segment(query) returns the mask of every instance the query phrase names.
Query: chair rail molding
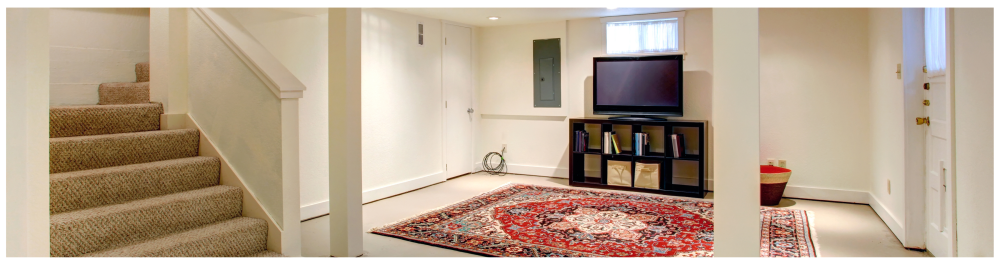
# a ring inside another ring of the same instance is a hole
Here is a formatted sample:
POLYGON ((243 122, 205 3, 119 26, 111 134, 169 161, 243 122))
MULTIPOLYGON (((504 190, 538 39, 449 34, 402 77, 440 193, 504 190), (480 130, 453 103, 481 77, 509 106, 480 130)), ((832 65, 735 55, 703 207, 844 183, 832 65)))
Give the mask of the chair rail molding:
POLYGON ((191 8, 223 41, 272 91, 279 98, 302 98, 306 86, 297 78, 276 58, 260 43, 226 10, 217 8, 191 8))

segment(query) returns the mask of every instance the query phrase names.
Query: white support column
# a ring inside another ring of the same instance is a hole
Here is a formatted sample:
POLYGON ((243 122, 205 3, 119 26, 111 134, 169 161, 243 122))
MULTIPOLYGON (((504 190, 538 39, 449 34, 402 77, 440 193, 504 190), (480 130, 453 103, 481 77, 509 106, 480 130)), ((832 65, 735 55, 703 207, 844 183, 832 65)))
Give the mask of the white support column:
POLYGON ((330 8, 329 13, 329 129, 330 203, 330 254, 335 257, 356 257, 362 254, 362 192, 361 179, 362 175, 361 156, 361 8, 330 8))
POLYGON ((49 251, 49 90, 49 8, 9 8, 6 10, 7 68, 6 76, 7 148, 6 180, 7 234, 6 249, 8 257, 49 257, 49 251))
POLYGON ((759 216, 759 81, 758 8, 714 8, 713 13, 713 62, 714 68, 712 102, 713 109, 712 113, 714 130, 714 162, 715 240, 714 248, 716 257, 758 257, 760 249, 759 216))
POLYGON ((994 8, 954 8, 954 15, 954 118, 955 141, 956 211, 957 257, 994 257, 995 208, 994 133, 995 84, 994 67, 994 8))
POLYGON ((282 206, 283 230, 281 234, 281 250, 283 255, 293 257, 301 257, 301 231, 300 208, 300 189, 299 180, 300 176, 299 151, 299 98, 281 98, 282 169, 282 206))
MULTIPOLYGON (((188 8, 150 8, 150 91, 151 101, 164 103, 164 114, 184 114, 188 112, 188 26, 188 8)), ((166 115, 168 125, 173 124, 183 126, 184 121, 180 115, 166 115)))

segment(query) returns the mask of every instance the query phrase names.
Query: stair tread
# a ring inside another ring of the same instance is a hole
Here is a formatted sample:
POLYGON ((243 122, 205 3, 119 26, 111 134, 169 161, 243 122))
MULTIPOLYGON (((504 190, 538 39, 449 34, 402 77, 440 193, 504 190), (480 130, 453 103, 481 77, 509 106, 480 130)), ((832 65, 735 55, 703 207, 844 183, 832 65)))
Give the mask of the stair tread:
POLYGON ((90 252, 136 243, 152 238, 238 217, 242 211, 242 194, 239 188, 221 185, 122 203, 50 215, 51 256, 75 256, 90 252))
POLYGON ((156 256, 184 256, 188 257, 209 256, 249 256, 266 252, 266 241, 267 225, 264 220, 247 217, 238 217, 226 220, 148 240, 134 244, 83 255, 90 257, 108 257, 119 256, 123 257, 156 256))
POLYGON ((98 105, 129 104, 135 104, 150 103, 150 95, 149 82, 112 82, 110 83, 104 83, 100 84, 98 89, 99 99, 98 105))
POLYGON ((150 69, 149 62, 140 62, 135 65, 136 78, 137 82, 148 82, 150 79, 150 69))
POLYGON ((57 173, 134 164, 197 156, 199 139, 199 132, 195 129, 179 129, 177 130, 164 130, 98 135, 50 138, 50 173, 57 173))
POLYGON ((271 251, 264 251, 248 256, 249 257, 287 257, 279 253, 271 251))
POLYGON ((164 113, 162 104, 157 102, 152 103, 121 105, 79 105, 50 107, 50 138, 124 133, 160 130, 160 115, 164 113))
POLYGON ((179 192, 209 187, 219 184, 219 158, 198 156, 185 158, 86 170, 50 174, 50 210, 51 214, 107 205, 121 203, 179 192))

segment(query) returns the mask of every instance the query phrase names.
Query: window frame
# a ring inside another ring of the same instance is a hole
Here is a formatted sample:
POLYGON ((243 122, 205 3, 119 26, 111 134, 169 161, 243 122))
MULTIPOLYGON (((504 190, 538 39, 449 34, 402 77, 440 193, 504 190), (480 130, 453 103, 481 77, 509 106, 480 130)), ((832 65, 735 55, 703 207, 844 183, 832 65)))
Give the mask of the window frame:
POLYGON ((601 53, 605 56, 609 56, 614 57, 619 56, 628 57, 662 55, 681 55, 686 57, 685 46, 685 23, 684 19, 686 12, 684 11, 677 11, 673 12, 635 15, 607 17, 600 18, 601 24, 602 40, 603 38, 601 53), (637 53, 619 54, 608 54, 607 51, 607 23, 616 22, 637 21, 666 19, 670 19, 671 18, 677 18, 678 34, 678 50, 674 52, 637 53))

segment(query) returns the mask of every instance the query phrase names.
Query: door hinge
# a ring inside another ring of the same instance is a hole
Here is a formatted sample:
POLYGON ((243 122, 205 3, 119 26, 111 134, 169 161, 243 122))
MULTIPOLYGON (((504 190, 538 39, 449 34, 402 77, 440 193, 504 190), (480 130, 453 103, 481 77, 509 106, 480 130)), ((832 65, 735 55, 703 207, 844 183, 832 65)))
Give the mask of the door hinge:
POLYGON ((928 100, 923 100, 923 104, 924 106, 928 106, 930 105, 930 101, 928 100))
POLYGON ((929 90, 930 88, 929 83, 924 83, 923 85, 923 89, 925 90, 929 90))
POLYGON ((448 105, 448 103, 446 100, 445 104, 446 102, 445 106, 447 109, 448 105))
POLYGON ((925 66, 924 65, 922 69, 923 73, 927 73, 927 67, 925 66))
POLYGON ((445 38, 445 45, 447 45, 447 38, 445 38))

